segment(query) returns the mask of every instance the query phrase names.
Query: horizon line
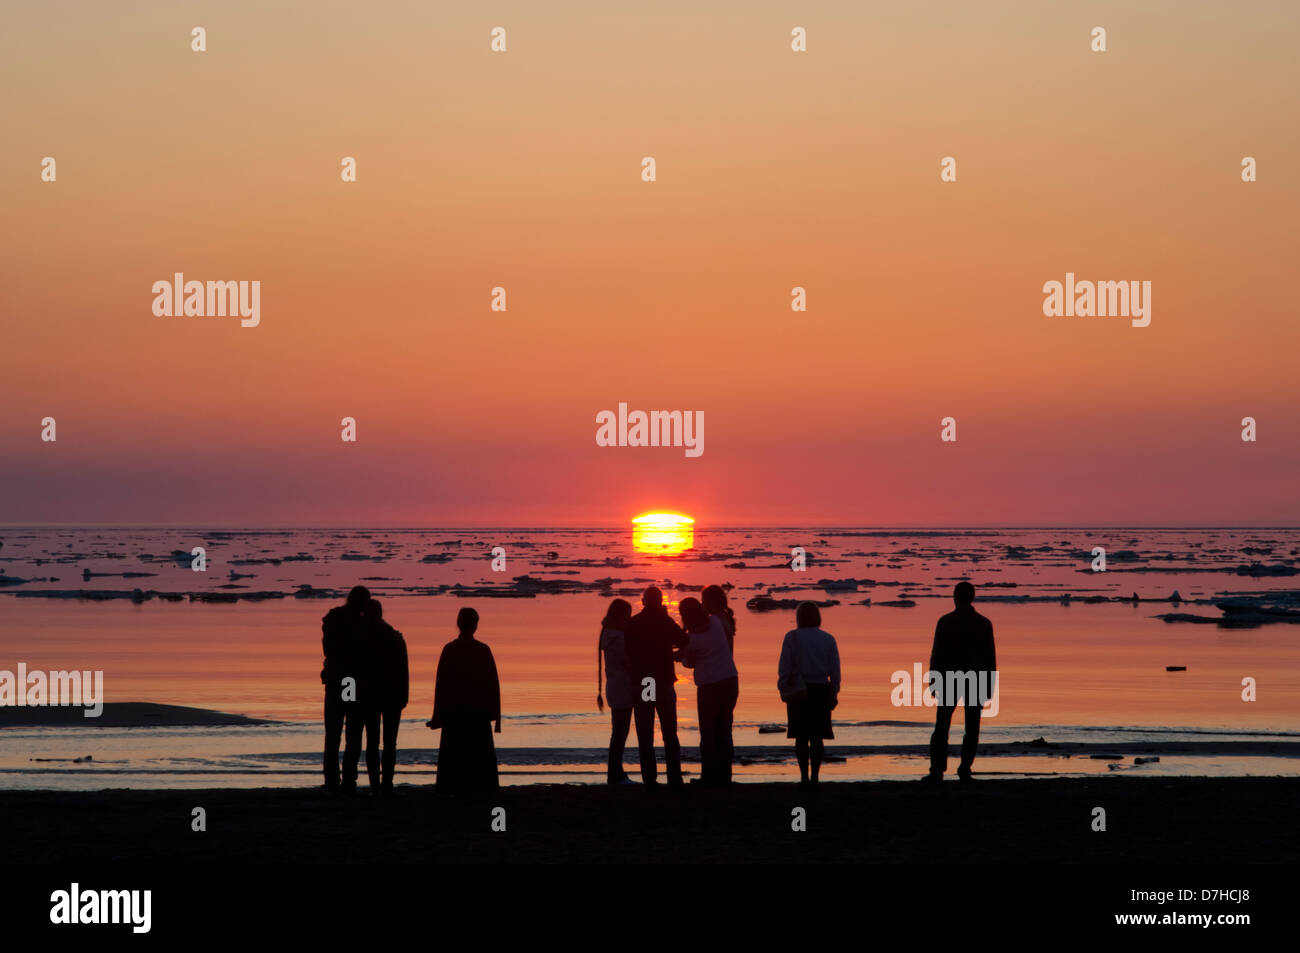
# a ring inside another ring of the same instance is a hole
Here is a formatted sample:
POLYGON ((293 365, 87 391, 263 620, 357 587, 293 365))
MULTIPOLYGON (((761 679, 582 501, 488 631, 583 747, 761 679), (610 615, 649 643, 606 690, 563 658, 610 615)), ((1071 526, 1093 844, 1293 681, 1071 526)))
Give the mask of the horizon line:
MULTIPOLYGON (((631 518, 626 523, 548 524, 509 523, 424 525, 405 524, 321 523, 259 525, 247 523, 207 523, 185 522, 159 523, 111 523, 63 522, 0 523, 0 532, 15 530, 90 530, 129 529, 133 530, 206 529, 212 531, 286 532, 321 530, 430 532, 480 532, 494 530, 525 531, 614 531, 631 529, 631 518)), ((1300 530, 1300 526, 1265 523, 1221 524, 1150 524, 1114 523, 1068 524, 1063 523, 1019 524, 1008 523, 936 524, 808 523, 783 522, 737 526, 722 524, 704 527, 703 531, 732 532, 766 530, 886 531, 967 532, 1002 530, 1129 530, 1140 531, 1221 530, 1300 530)), ((693 526, 700 531, 698 519, 693 526)))

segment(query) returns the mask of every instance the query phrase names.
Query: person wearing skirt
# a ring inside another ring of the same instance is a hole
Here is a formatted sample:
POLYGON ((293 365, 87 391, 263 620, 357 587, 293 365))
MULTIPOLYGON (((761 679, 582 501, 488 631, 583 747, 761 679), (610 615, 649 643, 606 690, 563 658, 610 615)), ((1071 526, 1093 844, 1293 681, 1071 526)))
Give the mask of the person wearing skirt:
POLYGON ((820 611, 814 603, 804 602, 797 608, 796 629, 789 631, 784 638, 779 661, 778 688, 787 705, 787 737, 795 740, 801 786, 817 785, 824 754, 824 739, 833 739, 831 712, 837 706, 841 672, 837 646, 834 637, 821 629, 820 611))

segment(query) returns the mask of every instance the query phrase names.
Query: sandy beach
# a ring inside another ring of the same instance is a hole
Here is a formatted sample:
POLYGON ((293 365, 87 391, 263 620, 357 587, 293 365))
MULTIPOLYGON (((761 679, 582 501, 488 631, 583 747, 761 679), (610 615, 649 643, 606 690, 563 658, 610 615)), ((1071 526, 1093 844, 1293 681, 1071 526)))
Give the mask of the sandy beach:
POLYGON ((574 785, 520 786, 479 799, 455 800, 439 796, 431 786, 400 786, 391 800, 332 796, 316 791, 267 789, 190 791, 0 792, 0 837, 9 858, 38 857, 48 862, 568 863, 1278 863, 1295 856, 1300 840, 1296 825, 1276 822, 1292 814, 1300 796, 1300 781, 1289 779, 1153 779, 1110 777, 1094 780, 948 781, 936 789, 910 782, 825 783, 815 792, 787 783, 740 784, 726 791, 689 789, 680 794, 574 785), (190 830, 194 807, 206 810, 207 832, 190 830), (1106 809, 1107 831, 1092 831, 1093 808, 1106 809), (506 831, 491 831, 493 808, 505 808, 506 831), (806 831, 792 831, 792 811, 806 809, 806 831))

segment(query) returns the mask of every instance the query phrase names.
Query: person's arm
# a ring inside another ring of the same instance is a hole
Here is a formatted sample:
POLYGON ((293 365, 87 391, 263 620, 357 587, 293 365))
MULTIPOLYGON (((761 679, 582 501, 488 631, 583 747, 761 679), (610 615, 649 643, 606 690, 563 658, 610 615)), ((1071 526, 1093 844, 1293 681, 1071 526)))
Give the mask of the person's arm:
POLYGON ((444 663, 447 650, 445 646, 440 656, 435 678, 435 690, 433 710, 430 720, 426 723, 428 727, 435 730, 442 727, 442 715, 439 703, 445 698, 444 663))
POLYGON ((787 632, 783 640, 778 663, 778 691, 782 690, 794 669, 792 632, 787 632))
POLYGON ((832 637, 830 645, 831 665, 831 686, 833 695, 838 695, 841 685, 841 671, 840 660, 836 641, 832 637))
POLYGON ((605 631, 603 627, 598 637, 597 656, 598 660, 597 681, 598 690, 596 699, 598 711, 604 712, 604 701, 602 693, 603 686, 602 671, 603 651, 605 643, 605 631))
POLYGON ((491 700, 493 716, 495 723, 495 733, 501 733, 502 729, 501 702, 499 677, 494 658, 489 647, 487 655, 491 681, 491 700))
POLYGON ((996 690, 997 670, 995 642, 993 626, 990 620, 987 631, 989 671, 989 688, 990 698, 996 690))
POLYGON ((400 708, 404 709, 409 701, 409 658, 406 643, 399 635, 399 669, 398 674, 399 682, 400 708))
MULTIPOLYGON (((941 644, 941 640, 943 636, 943 622, 942 617, 936 624, 936 626, 928 666, 927 680, 929 678, 928 673, 939 671, 937 664, 940 660, 941 644)), ((938 697, 935 684, 931 681, 928 687, 931 695, 937 699, 938 697)))
POLYGON ((668 624, 671 628, 670 642, 677 651, 674 656, 675 661, 689 648, 689 634, 674 620, 670 616, 665 616, 668 624))
POLYGON ((329 662, 331 655, 331 650, 333 639, 333 635, 331 631, 330 617, 328 614, 322 618, 322 638, 321 638, 323 658, 323 663, 321 673, 321 678, 322 684, 328 684, 329 662))
POLYGON ((688 633, 681 657, 681 661, 684 666, 688 668, 694 668, 696 660, 696 653, 692 643, 693 642, 688 633))

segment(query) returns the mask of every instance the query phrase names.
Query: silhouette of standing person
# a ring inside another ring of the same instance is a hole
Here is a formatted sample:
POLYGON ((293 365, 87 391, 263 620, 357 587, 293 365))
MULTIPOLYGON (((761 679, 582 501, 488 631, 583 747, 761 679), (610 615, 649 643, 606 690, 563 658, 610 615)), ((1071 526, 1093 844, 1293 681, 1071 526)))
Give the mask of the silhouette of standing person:
POLYGON ((723 621, 717 615, 709 615, 697 599, 688 598, 681 600, 680 611, 688 639, 682 663, 693 670, 697 693, 697 711, 700 740, 701 769, 700 782, 703 786, 724 787, 731 783, 733 758, 732 731, 734 711, 738 698, 738 672, 732 658, 723 621))
POLYGON ((396 742, 402 711, 409 701, 409 666, 407 648, 402 635, 383 619, 382 604, 372 598, 363 613, 364 645, 373 658, 371 698, 365 702, 364 712, 366 739, 366 761, 371 790, 386 796, 392 794, 396 754, 396 742), (379 747, 382 728, 382 779, 379 747))
POLYGON ((949 730, 957 702, 964 697, 965 723, 958 777, 964 781, 973 780, 972 765, 977 751, 982 707, 992 693, 996 676, 995 646, 992 622, 972 608, 976 590, 970 582, 962 581, 954 589, 955 611, 941 617, 937 624, 929 665, 932 680, 937 676, 940 681, 931 683, 930 690, 936 699, 936 725, 930 741, 931 767, 923 781, 940 782, 947 766, 949 730))
POLYGON ((441 729, 436 784, 439 793, 463 794, 492 791, 498 788, 497 761, 492 737, 494 721, 497 734, 501 731, 500 685, 496 666, 490 647, 474 638, 480 617, 473 608, 460 609, 457 617, 458 637, 444 646, 437 669, 433 715, 427 724, 431 729, 441 729))
POLYGON ((379 769, 378 647, 374 611, 375 600, 367 598, 361 607, 351 666, 349 673, 353 680, 354 700, 347 704, 342 786, 343 793, 355 794, 363 731, 366 739, 366 758, 370 794, 377 797, 380 788, 379 769))
POLYGON ((355 677, 353 670, 361 637, 362 609, 370 599, 370 592, 363 586, 356 586, 350 592, 344 605, 333 608, 322 618, 322 645, 324 660, 321 677, 324 688, 324 786, 327 791, 336 792, 340 789, 339 746, 349 712, 355 712, 354 702, 344 700, 344 678, 355 677))
POLYGON ((676 718, 675 663, 686 643, 685 634, 664 608, 662 592, 651 585, 642 594, 642 611, 632 616, 625 632, 625 648, 634 689, 634 717, 642 779, 649 791, 657 786, 657 768, 654 746, 654 720, 657 713, 664 746, 667 779, 670 787, 682 788, 682 776, 676 718))
POLYGON ((831 713, 837 705, 841 681, 840 662, 836 640, 821 628, 820 610, 813 602, 803 602, 796 610, 796 628, 787 632, 783 641, 778 666, 778 689, 787 706, 787 737, 795 740, 801 786, 817 785, 824 754, 824 739, 833 739, 831 713))
POLYGON ((704 610, 711 616, 718 618, 724 627, 729 651, 734 656, 734 642, 736 631, 736 624, 734 611, 729 608, 725 591, 721 586, 711 585, 702 589, 701 600, 704 610))
POLYGON ((598 644, 598 687, 597 706, 601 711, 606 697, 610 706, 612 723, 608 754, 607 783, 611 785, 633 784, 624 771, 623 762, 625 747, 631 723, 635 693, 628 667, 625 645, 625 631, 632 614, 630 604, 622 598, 612 601, 604 618, 598 644), (600 694, 602 657, 605 671, 604 697, 600 694))

